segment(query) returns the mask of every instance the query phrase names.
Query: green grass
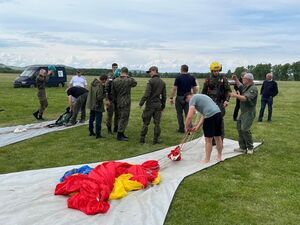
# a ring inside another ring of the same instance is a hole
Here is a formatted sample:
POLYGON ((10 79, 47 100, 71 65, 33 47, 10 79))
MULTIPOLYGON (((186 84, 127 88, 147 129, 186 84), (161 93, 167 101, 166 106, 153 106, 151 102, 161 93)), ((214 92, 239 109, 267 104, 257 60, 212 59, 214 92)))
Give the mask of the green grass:
MULTIPOLYGON (((300 224, 300 197, 299 186, 300 182, 299 145, 300 125, 299 121, 300 101, 299 96, 300 82, 279 82, 280 93, 274 100, 273 122, 259 124, 255 122, 252 131, 255 141, 264 141, 264 143, 253 156, 245 155, 237 157, 188 177, 183 181, 177 191, 166 219, 165 224, 280 224, 300 224)), ((129 125, 126 133, 130 138, 129 142, 121 143, 116 141, 114 137, 107 135, 103 125, 103 133, 107 138, 99 140, 88 137, 87 126, 67 130, 48 134, 15 144, 0 148, 0 173, 6 173, 34 169, 126 158, 153 151, 178 143, 181 136, 175 132, 177 124, 175 108, 168 105, 163 114, 162 123, 162 144, 154 146, 150 143, 153 136, 153 124, 149 130, 146 144, 142 146, 138 144, 142 111, 138 106, 138 102, 144 90, 147 79, 138 79, 138 86, 132 91, 132 108, 129 125)), ((6 109, 0 113, 0 126, 23 124, 35 122, 31 113, 38 108, 36 90, 27 88, 17 89, 12 88, 12 82, 16 75, 0 74, 0 108, 6 109)), ((46 119, 56 119, 63 111, 67 104, 67 99, 64 88, 47 88, 49 105, 45 114, 46 119)), ((232 112, 235 102, 232 100, 225 117, 225 130, 227 138, 237 139, 237 132, 232 117, 232 112)), ((174 79, 166 79, 169 95, 174 79)), ((260 106, 260 98, 257 107, 257 112, 260 106)), ((199 80, 200 85, 203 85, 203 80, 199 80)), ((89 77, 89 83, 93 77, 89 77)))

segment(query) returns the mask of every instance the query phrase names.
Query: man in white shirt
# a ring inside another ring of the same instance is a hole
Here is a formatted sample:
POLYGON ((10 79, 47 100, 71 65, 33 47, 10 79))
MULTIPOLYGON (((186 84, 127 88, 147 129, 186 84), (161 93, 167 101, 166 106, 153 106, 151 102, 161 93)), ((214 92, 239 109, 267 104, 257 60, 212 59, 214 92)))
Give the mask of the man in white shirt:
POLYGON ((81 75, 81 74, 80 70, 77 70, 77 75, 73 76, 70 82, 70 87, 79 86, 85 88, 87 87, 87 82, 85 77, 81 75))

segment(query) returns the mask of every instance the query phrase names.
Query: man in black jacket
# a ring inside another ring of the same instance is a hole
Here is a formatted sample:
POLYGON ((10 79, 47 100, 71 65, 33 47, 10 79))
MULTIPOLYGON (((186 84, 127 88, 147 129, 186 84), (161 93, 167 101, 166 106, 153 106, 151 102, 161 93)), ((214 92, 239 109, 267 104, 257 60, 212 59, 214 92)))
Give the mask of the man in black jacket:
POLYGON ((266 80, 264 81, 262 86, 261 88, 261 92, 260 94, 262 95, 261 100, 261 107, 259 115, 258 122, 262 122, 263 117, 266 104, 268 105, 268 122, 271 122, 272 118, 272 113, 273 97, 275 97, 278 93, 278 89, 277 82, 273 80, 273 76, 272 73, 268 73, 266 76, 266 80))

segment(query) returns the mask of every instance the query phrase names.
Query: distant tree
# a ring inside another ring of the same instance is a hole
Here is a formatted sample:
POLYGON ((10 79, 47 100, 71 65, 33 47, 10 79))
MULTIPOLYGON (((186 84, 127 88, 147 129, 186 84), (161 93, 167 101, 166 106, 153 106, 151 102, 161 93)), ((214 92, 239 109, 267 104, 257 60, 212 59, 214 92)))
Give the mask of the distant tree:
POLYGON ((247 71, 247 69, 243 66, 239 67, 237 67, 234 72, 235 75, 240 76, 242 72, 247 71))
POLYGON ((288 63, 287 63, 283 65, 281 69, 281 79, 279 80, 283 80, 285 81, 289 79, 289 72, 291 72, 290 70, 290 66, 292 66, 288 63))
POLYGON ((257 64, 252 71, 253 74, 255 78, 260 80, 264 80, 267 73, 271 72, 271 64, 257 64))
POLYGON ((273 78, 277 80, 281 80, 282 74, 282 65, 280 64, 278 65, 276 65, 272 66, 272 68, 273 78))
POLYGON ((300 81, 300 61, 296 61, 298 62, 294 62, 291 66, 293 77, 295 81, 300 81))
POLYGON ((254 70, 256 66, 252 65, 248 65, 247 67, 247 71, 251 73, 253 73, 253 69, 254 70))

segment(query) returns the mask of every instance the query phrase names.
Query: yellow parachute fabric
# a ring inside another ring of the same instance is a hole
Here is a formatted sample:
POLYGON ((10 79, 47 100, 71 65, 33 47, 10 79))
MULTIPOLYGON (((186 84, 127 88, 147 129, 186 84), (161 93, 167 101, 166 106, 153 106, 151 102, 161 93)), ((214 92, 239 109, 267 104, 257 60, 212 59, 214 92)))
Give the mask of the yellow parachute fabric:
POLYGON ((123 174, 121 175, 115 179, 114 187, 109 197, 110 200, 115 199, 119 199, 125 197, 127 194, 127 192, 135 190, 139 190, 143 188, 143 185, 140 183, 136 181, 130 180, 130 179, 132 176, 132 174, 123 174))
POLYGON ((156 179, 152 181, 152 184, 155 185, 159 184, 161 179, 160 174, 161 173, 158 173, 156 178, 154 178, 156 179))

